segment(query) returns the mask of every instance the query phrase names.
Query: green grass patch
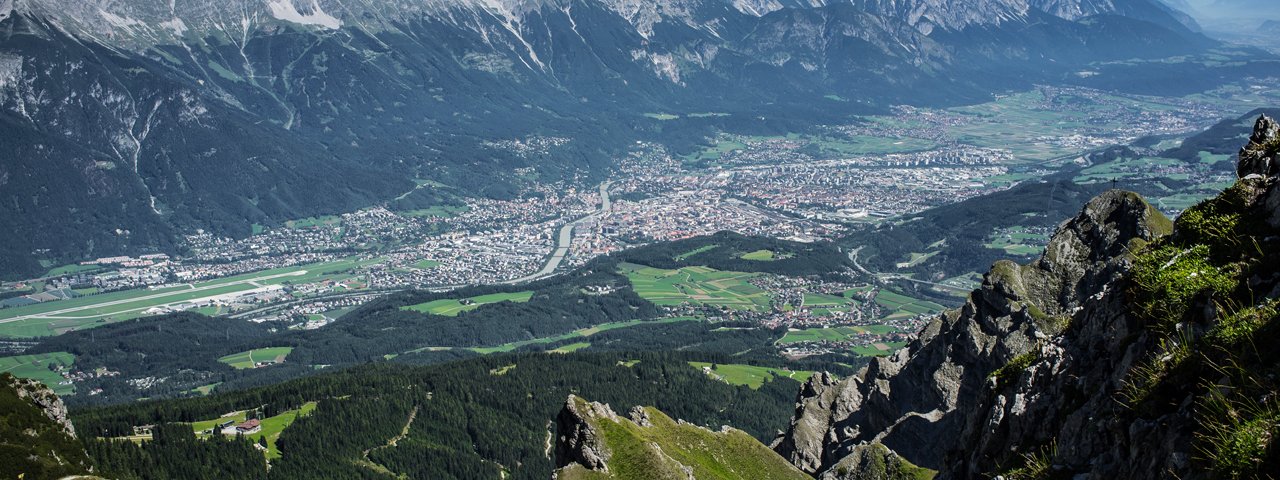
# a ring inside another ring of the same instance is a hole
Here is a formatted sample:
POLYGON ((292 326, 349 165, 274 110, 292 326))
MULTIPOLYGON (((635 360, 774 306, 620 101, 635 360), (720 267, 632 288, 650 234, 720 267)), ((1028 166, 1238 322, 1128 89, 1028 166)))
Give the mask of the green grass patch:
POLYGON ((472 311, 485 305, 507 301, 518 303, 525 303, 531 300, 534 292, 530 291, 522 291, 518 292, 501 293, 478 296, 461 299, 444 299, 400 308, 406 310, 435 315, 448 316, 456 316, 463 312, 472 311))
POLYGON ((218 359, 219 362, 229 365, 237 369, 244 369, 255 368, 257 363, 282 363, 285 359, 292 351, 294 347, 270 347, 247 351, 225 356, 218 359))
POLYGON ((421 269, 431 269, 437 267, 441 265, 441 263, 437 261, 426 259, 424 259, 419 261, 414 264, 415 267, 421 269))
POLYGON ((416 218, 434 217, 447 218, 451 218, 467 212, 471 209, 467 206, 457 206, 441 205, 422 209, 418 209, 400 212, 403 215, 416 218))
POLYGON ((91 265, 69 264, 49 270, 45 275, 45 277, 54 277, 82 273, 95 272, 103 269, 103 267, 96 265, 91 265))
POLYGON ((683 261, 689 258, 702 253, 707 252, 719 247, 719 244, 709 245, 698 248, 681 254, 674 257, 674 260, 679 261, 683 261))
POLYGON ((620 266, 620 273, 627 277, 636 293, 643 298, 657 305, 672 306, 685 304, 711 306, 740 310, 763 311, 770 309, 772 296, 749 282, 761 274, 753 273, 721 271, 705 267, 686 267, 676 270, 665 270, 634 264, 625 263, 620 266))
POLYGON ((571 353, 591 346, 590 342, 578 342, 562 346, 551 351, 551 353, 571 353))
POLYGON ((777 259, 774 252, 770 250, 758 250, 756 251, 744 254, 740 258, 745 260, 758 261, 773 261, 777 259))
POLYGON ((867 357, 882 357, 891 355, 898 350, 906 346, 906 342, 878 342, 871 345, 854 347, 850 350, 859 355, 867 357))
POLYGON ((500 346, 471 348, 471 351, 485 355, 510 352, 525 346, 539 344, 548 344, 576 338, 587 338, 601 332, 635 326, 673 323, 700 320, 693 317, 674 317, 656 320, 638 320, 608 323, 578 330, 561 335, 511 342, 500 346))
POLYGON ((737 364, 716 364, 700 362, 687 362, 693 367, 704 371, 709 375, 733 385, 743 385, 758 390, 765 382, 770 380, 775 376, 792 379, 802 383, 807 381, 814 373, 810 371, 792 371, 783 369, 737 364))
POLYGON ((73 365, 75 358, 70 352, 54 352, 41 354, 0 357, 0 373, 9 373, 17 377, 26 378, 40 381, 59 395, 68 395, 74 393, 74 386, 69 384, 65 385, 59 384, 65 380, 60 374, 50 368, 50 366, 68 368, 73 365))
MULTIPOLYGON (((260 432, 245 436, 251 441, 256 442, 262 438, 266 437, 268 449, 265 454, 268 459, 275 459, 281 456, 276 444, 280 434, 299 418, 310 415, 317 408, 317 402, 307 402, 299 408, 286 411, 274 416, 262 419, 260 432)), ((216 428, 219 424, 230 420, 240 424, 247 420, 247 413, 242 411, 227 416, 192 423, 191 426, 196 433, 201 434, 208 430, 216 428)))

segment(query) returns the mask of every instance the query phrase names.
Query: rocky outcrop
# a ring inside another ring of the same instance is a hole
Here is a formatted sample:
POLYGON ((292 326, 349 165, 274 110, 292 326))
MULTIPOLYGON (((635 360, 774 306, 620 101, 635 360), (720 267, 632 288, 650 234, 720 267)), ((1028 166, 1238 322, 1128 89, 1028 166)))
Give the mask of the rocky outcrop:
POLYGON ((617 421, 618 416, 606 405, 585 401, 571 394, 556 419, 558 436, 555 452, 556 467, 560 468, 575 464, 581 465, 587 469, 608 472, 607 462, 611 455, 604 443, 603 434, 597 429, 596 422, 599 417, 617 421))
POLYGON ((737 478, 759 480, 806 480, 807 476, 745 432, 727 427, 715 431, 671 418, 651 407, 634 407, 629 412, 629 419, 616 415, 609 406, 570 396, 558 418, 557 467, 554 478, 562 480, 591 479, 646 480, 693 480, 701 478, 737 478))
POLYGON ((1173 225, 1134 194, 1112 190, 1090 202, 1079 216, 1061 226, 1040 258, 1029 266, 998 262, 963 307, 934 321, 906 348, 888 359, 878 359, 854 377, 837 382, 825 375, 816 376, 802 388, 792 425, 773 447, 804 471, 829 479, 891 478, 874 460, 891 454, 878 451, 882 444, 907 461, 938 470, 938 478, 1077 478, 1082 479, 1251 478, 1280 465, 1280 406, 1280 353, 1257 348, 1280 333, 1280 227, 1279 126, 1263 116, 1240 157, 1240 181, 1218 197, 1190 209, 1173 225))
POLYGON ((74 427, 69 418, 68 410, 60 398, 51 390, 39 382, 28 379, 10 376, 6 376, 0 379, 9 388, 15 391, 18 398, 29 401, 43 413, 48 419, 52 421, 65 433, 71 437, 76 437, 74 427))
POLYGON ((81 478, 93 469, 82 444, 75 437, 74 429, 67 417, 67 410, 56 394, 39 382, 17 378, 7 373, 0 373, 0 478, 19 478, 38 479, 77 476, 81 478))
POLYGON ((1238 175, 1243 178, 1253 175, 1268 177, 1280 174, 1280 159, 1278 159, 1277 149, 1280 145, 1280 125, 1274 120, 1263 114, 1257 121, 1249 142, 1239 153, 1238 175))
POLYGON ((814 376, 803 388, 797 402, 797 412, 787 432, 774 444, 775 450, 806 472, 830 476, 832 467, 866 444, 881 443, 917 466, 940 469, 955 436, 941 433, 962 431, 983 393, 990 388, 992 374, 1017 358, 1044 348, 1043 340, 1059 333, 1067 316, 1081 310, 1095 292, 1102 291, 1124 271, 1127 250, 1134 244, 1150 241, 1169 230, 1169 221, 1133 193, 1111 191, 1090 202, 1080 215, 1061 226, 1041 258, 1027 267, 1004 261, 996 264, 964 306, 940 317, 926 327, 910 345, 889 358, 875 360, 856 376, 837 382, 825 375, 814 376))

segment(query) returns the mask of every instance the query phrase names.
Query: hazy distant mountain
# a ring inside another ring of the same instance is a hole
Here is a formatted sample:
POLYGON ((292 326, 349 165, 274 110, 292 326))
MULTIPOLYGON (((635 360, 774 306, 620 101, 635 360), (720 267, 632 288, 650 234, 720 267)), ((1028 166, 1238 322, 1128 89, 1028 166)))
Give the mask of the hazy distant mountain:
MULTIPOLYGON (((436 179, 466 192, 509 196, 512 168, 534 166, 548 179, 607 171, 609 152, 638 138, 697 137, 693 132, 664 132, 638 114, 659 111, 728 112, 727 126, 756 120, 817 122, 892 105, 978 102, 996 91, 1073 78, 1072 73, 1093 62, 1187 54, 1211 45, 1155 0, 531 0, 0 0, 0 152, 0 228, 16 234, 0 248, 0 272, 34 272, 36 255, 59 261, 147 247, 171 248, 175 234, 201 228, 223 234, 247 235, 252 224, 348 210, 398 196, 411 188, 414 175, 436 179), (487 146, 488 140, 524 138, 531 135, 558 135, 574 139, 555 153, 531 158, 487 146), (832 103, 830 94, 852 100, 832 103)), ((1141 83, 1104 75, 1090 79, 1095 85, 1167 88, 1167 74, 1141 83)))

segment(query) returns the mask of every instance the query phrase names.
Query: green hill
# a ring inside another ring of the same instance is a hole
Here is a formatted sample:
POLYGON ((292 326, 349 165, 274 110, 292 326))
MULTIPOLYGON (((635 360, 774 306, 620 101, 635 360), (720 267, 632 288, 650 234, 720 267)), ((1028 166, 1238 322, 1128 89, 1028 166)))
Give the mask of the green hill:
POLYGON ((746 432, 727 427, 718 432, 672 419, 653 407, 634 407, 629 418, 616 415, 607 404, 592 403, 571 395, 558 418, 557 464, 561 466, 555 478, 567 480, 590 479, 781 479, 806 479, 810 478, 746 432))

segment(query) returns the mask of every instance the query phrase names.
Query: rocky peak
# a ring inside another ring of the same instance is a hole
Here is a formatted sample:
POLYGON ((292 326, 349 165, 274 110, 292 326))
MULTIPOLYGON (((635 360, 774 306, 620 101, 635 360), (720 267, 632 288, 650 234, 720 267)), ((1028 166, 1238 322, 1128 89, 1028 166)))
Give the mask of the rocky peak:
POLYGON ((605 418, 616 422, 618 417, 608 405, 587 401, 570 394, 556 421, 558 435, 555 451, 555 460, 557 468, 578 464, 590 470, 608 472, 607 462, 612 454, 605 445, 603 435, 599 430, 597 425, 598 419, 605 418))
POLYGON ((51 389, 36 381, 5 374, 0 380, 6 387, 15 391, 19 399, 23 399, 30 402, 42 412, 47 418, 55 423, 65 433, 74 438, 76 434, 73 425, 70 421, 67 408, 60 398, 51 389))
POLYGON ((941 468, 957 432, 963 429, 984 393, 1013 372, 1005 366, 1025 362, 1047 348, 1046 339, 1061 333, 1070 315, 1086 308, 1095 292, 1104 291, 1128 268, 1128 250, 1170 232, 1170 222, 1134 193, 1111 190, 1090 202, 1079 216, 1064 223, 1053 237, 1044 255, 1031 265, 998 262, 963 307, 942 315, 921 331, 917 339, 891 357, 877 359, 852 378, 836 381, 826 375, 818 375, 805 384, 797 400, 797 412, 788 430, 774 445, 775 450, 806 472, 828 478, 855 478, 856 464, 875 457, 867 446, 881 444, 910 463, 933 469, 941 468))
POLYGON ((1255 478, 1280 466, 1280 407, 1280 354, 1255 347, 1280 335, 1280 266, 1273 253, 1280 250, 1280 180, 1275 169, 1280 126, 1263 116, 1241 155, 1240 181, 1219 196, 1189 209, 1172 224, 1133 193, 1110 191, 1091 201, 1080 214, 1060 227, 1042 256, 1030 265, 997 262, 965 306, 934 321, 907 348, 886 359, 878 359, 853 378, 837 381, 817 375, 802 388, 790 430, 774 444, 775 450, 807 472, 825 479, 888 478, 882 466, 900 460, 938 470, 938 478, 1255 478))
POLYGON ((1280 125, 1274 120, 1265 115, 1261 115, 1257 121, 1248 143, 1239 153, 1238 175, 1243 178, 1253 175, 1264 177, 1273 177, 1280 174, 1280 134, 1280 125))

